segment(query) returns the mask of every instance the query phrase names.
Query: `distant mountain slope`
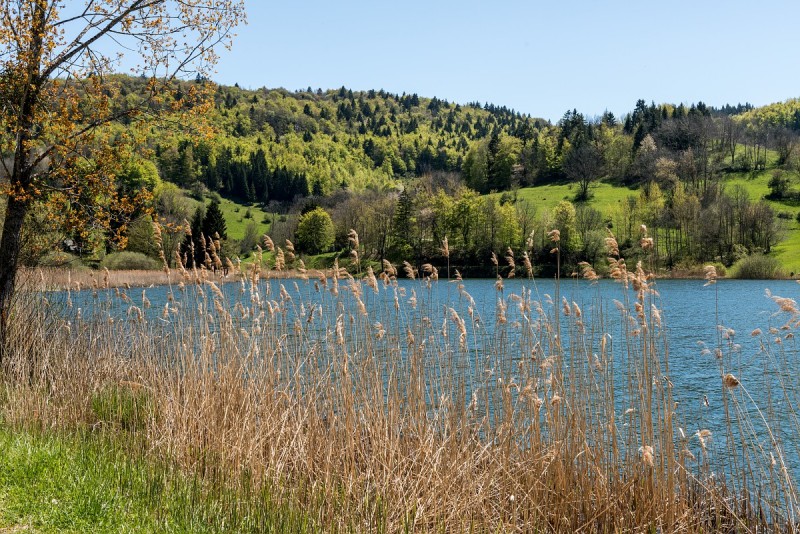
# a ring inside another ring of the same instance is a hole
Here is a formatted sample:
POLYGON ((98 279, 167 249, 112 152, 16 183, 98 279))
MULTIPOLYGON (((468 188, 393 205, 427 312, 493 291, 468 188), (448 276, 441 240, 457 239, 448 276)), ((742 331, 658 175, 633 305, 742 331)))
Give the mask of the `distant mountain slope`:
MULTIPOLYGON (((460 172, 472 144, 493 135, 511 138, 522 145, 531 139, 537 129, 549 126, 546 121, 525 116, 504 107, 476 104, 459 105, 435 98, 423 98, 416 95, 396 95, 381 91, 356 92, 346 89, 291 92, 283 89, 244 90, 236 86, 218 86, 214 95, 214 107, 208 117, 218 133, 212 140, 185 139, 154 135, 152 140, 162 178, 186 186, 199 180, 209 188, 239 199, 262 202, 292 200, 293 196, 307 194, 328 194, 341 187, 360 189, 385 186, 400 178, 432 171, 460 172)), ((134 86, 144 81, 132 78, 126 82, 134 86)))

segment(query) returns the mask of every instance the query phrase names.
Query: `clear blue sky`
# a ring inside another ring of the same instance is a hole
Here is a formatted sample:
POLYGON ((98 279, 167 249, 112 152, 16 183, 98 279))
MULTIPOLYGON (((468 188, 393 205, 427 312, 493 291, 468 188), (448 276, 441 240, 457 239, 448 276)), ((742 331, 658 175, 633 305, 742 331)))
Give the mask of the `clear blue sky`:
POLYGON ((527 1, 327 1, 284 1, 246 0, 250 25, 240 28, 232 52, 223 54, 215 80, 228 84, 238 83, 244 87, 326 88, 379 89, 440 97, 454 102, 487 101, 555 121, 572 107, 591 117, 608 109, 618 115, 631 110, 638 98, 663 102, 702 102, 713 105, 748 101, 757 106, 800 96, 800 0, 724 1, 699 0, 670 2, 597 0, 527 1))

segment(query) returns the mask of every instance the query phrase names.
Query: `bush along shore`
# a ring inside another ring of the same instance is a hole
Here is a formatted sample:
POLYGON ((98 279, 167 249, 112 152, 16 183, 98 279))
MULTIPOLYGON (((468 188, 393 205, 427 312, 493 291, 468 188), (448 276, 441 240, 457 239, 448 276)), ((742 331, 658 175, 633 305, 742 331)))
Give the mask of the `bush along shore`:
MULTIPOLYGON (((792 369, 798 353, 792 338, 800 317, 794 300, 774 297, 786 322, 772 331, 751 333, 762 340, 764 374, 737 377, 733 333, 722 330, 712 353, 718 365, 718 388, 706 394, 723 411, 724 435, 686 424, 673 390, 665 326, 647 261, 628 267, 613 237, 608 237, 609 275, 625 288, 624 297, 590 315, 559 294, 539 295, 532 277, 515 293, 498 275, 492 317, 482 317, 466 283, 456 271, 449 302, 433 301, 431 288, 440 283, 437 267, 403 265, 410 282, 398 282, 398 267, 386 262, 378 275, 367 265, 358 279, 336 266, 327 276, 266 284, 258 261, 233 284, 222 287, 202 269, 173 269, 164 305, 153 306, 144 292, 137 303, 102 279, 86 291, 60 300, 41 292, 35 277, 17 297, 10 342, 3 353, 0 407, 5 454, 0 465, 0 526, 79 530, 105 525, 103 529, 373 532, 607 532, 638 531, 735 532, 790 531, 797 528, 798 496, 792 460, 800 431, 792 369), (60 489, 63 514, 56 518, 45 502, 19 498, 21 476, 36 488, 50 478, 60 489), (76 467, 97 485, 83 509, 71 497, 88 489, 56 481, 76 478, 76 467), (758 406, 750 393, 767 386, 776 405, 758 406), (53 471, 36 471, 35 465, 53 466, 53 471), (780 428, 772 415, 781 406, 780 428)), ((528 254, 504 259, 513 271, 533 272, 528 254)), ((548 234, 558 262, 560 234, 548 234)), ((584 263, 581 275, 590 280, 598 278, 593 268, 584 263)), ((645 256, 652 245, 645 234, 639 243, 645 256)), ((714 267, 705 271, 708 284, 716 282, 714 267)))

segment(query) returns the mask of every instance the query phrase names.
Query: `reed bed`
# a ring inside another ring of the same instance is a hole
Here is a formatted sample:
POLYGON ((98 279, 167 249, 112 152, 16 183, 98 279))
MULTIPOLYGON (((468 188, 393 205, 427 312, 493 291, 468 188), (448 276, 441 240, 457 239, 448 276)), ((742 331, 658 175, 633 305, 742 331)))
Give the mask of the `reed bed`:
MULTIPOLYGON (((20 275, 25 279, 30 280, 39 279, 35 286, 40 289, 43 287, 47 290, 59 290, 106 287, 115 288, 149 287, 169 284, 175 282, 176 277, 165 270, 121 270, 97 271, 86 268, 77 270, 51 267, 24 268, 20 275)), ((225 272, 221 270, 216 273, 212 271, 205 271, 203 275, 219 284, 240 281, 240 270, 225 272)), ((284 279, 301 278, 302 273, 296 270, 271 271, 270 277, 284 279)))
MULTIPOLYGON (((773 334, 759 332, 769 359, 787 366, 774 392, 792 412, 779 425, 770 406, 755 407, 749 392, 760 378, 735 376, 732 337, 721 335, 713 350, 719 363, 719 389, 708 394, 722 397, 728 436, 715 436, 703 427, 691 432, 674 399, 665 330, 652 277, 641 264, 629 270, 610 237, 610 275, 627 288, 624 299, 605 304, 597 295, 592 316, 559 294, 539 295, 531 277, 518 292, 510 292, 498 276, 494 317, 481 316, 464 280, 440 281, 435 266, 405 267, 411 282, 400 283, 395 265, 357 279, 337 267, 328 276, 265 284, 270 273, 255 267, 237 274, 238 284, 221 287, 204 269, 171 271, 167 301, 156 311, 145 294, 111 290, 111 282, 97 281, 92 309, 77 310, 71 294, 58 306, 30 281, 15 314, 13 341, 5 358, 1 411, 6 425, 51 431, 85 430, 113 435, 135 454, 173 465, 209 485, 238 495, 220 513, 229 515, 228 528, 235 529, 254 496, 269 494, 271 505, 297 507, 309 514, 312 530, 382 532, 734 532, 791 531, 797 528, 798 493, 788 459, 786 435, 799 436, 790 363, 797 354, 786 338, 799 324, 793 300, 775 301, 791 319, 773 334), (431 287, 449 283, 449 301, 437 301, 431 287)), ((529 268, 526 254, 515 260, 529 268)), ((585 264, 584 277, 597 277, 585 264)))

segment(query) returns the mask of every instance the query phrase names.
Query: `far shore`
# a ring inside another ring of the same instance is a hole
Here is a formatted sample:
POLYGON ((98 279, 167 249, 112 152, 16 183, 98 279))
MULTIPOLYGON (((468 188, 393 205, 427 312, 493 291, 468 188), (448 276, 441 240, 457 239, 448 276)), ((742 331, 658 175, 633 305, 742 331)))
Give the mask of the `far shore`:
MULTIPOLYGON (((221 284, 240 281, 244 278, 249 279, 250 274, 237 271, 224 274, 220 271, 215 272, 203 270, 196 275, 191 271, 187 271, 188 277, 183 275, 181 271, 173 269, 168 273, 163 270, 113 270, 107 271, 84 268, 75 270, 64 268, 24 268, 19 273, 19 282, 34 287, 41 287, 46 290, 62 290, 67 289, 148 287, 205 281, 221 284)), ((261 279, 317 279, 323 276, 329 277, 331 272, 311 269, 304 273, 297 270, 285 270, 281 271, 264 269, 259 275, 261 279)))
MULTIPOLYGON (((125 270, 107 271, 93 270, 87 268, 74 270, 66 268, 24 268, 19 273, 20 282, 33 287, 40 287, 49 291, 53 290, 99 288, 148 287, 205 281, 221 284, 240 281, 244 278, 249 279, 250 273, 235 272, 224 274, 220 272, 202 271, 198 278, 189 271, 188 278, 178 270, 172 270, 168 273, 162 270, 125 270)), ((318 279, 324 276, 328 278, 332 276, 331 270, 321 270, 313 269, 303 272, 294 269, 280 271, 263 269, 259 275, 259 279, 318 279)), ((702 268, 689 270, 664 271, 656 275, 657 279, 696 280, 704 278, 702 268)), ((725 279, 725 275, 718 278, 725 279)))

